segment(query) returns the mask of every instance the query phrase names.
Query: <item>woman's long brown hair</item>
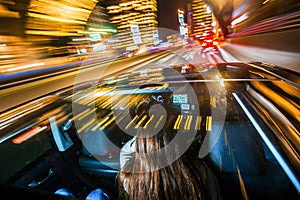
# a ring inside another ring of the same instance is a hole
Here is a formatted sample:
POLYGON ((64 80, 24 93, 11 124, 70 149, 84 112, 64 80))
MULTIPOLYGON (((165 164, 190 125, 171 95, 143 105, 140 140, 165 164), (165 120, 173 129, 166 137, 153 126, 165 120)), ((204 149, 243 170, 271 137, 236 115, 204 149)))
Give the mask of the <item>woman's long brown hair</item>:
MULTIPOLYGON (((176 160, 163 168, 152 170, 154 162, 159 162, 159 160, 149 160, 149 157, 132 157, 131 164, 131 169, 135 168, 139 168, 139 170, 150 171, 148 172, 128 172, 131 170, 122 170, 118 177, 118 184, 121 195, 121 199, 130 200, 158 200, 162 199, 167 200, 204 199, 208 199, 207 190, 204 183, 207 178, 206 170, 204 170, 202 161, 196 156, 192 157, 186 153, 176 160)), ((160 133, 150 137, 136 137, 136 152, 141 152, 146 153, 160 149, 171 141, 173 136, 165 131, 161 131, 160 133)))

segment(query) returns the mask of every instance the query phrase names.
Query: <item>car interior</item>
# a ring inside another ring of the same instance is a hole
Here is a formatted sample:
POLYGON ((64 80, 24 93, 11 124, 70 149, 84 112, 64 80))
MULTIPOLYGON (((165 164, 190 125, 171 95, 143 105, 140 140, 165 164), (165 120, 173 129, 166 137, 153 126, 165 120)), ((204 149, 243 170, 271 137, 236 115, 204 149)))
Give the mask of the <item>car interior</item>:
MULTIPOLYGON (((7 111, 1 115, 0 156, 1 169, 0 174, 1 192, 8 195, 12 199, 64 199, 87 199, 92 192, 98 190, 102 200, 118 199, 119 194, 116 182, 120 167, 119 156, 121 147, 134 136, 126 133, 134 133, 138 127, 151 126, 155 127, 164 121, 161 115, 145 116, 144 111, 156 104, 163 107, 167 113, 167 118, 173 123, 166 129, 175 133, 179 130, 195 132, 196 136, 190 148, 193 152, 198 152, 205 136, 210 135, 216 130, 222 130, 219 138, 208 155, 203 158, 216 175, 224 199, 266 199, 272 197, 272 199, 281 199, 288 196, 292 200, 297 194, 287 177, 268 148, 258 134, 256 129, 245 114, 232 94, 235 93, 244 99, 247 86, 246 82, 234 85, 230 82, 226 82, 226 93, 219 89, 208 91, 221 81, 214 83, 194 82, 191 76, 189 88, 181 82, 146 84, 135 76, 129 79, 123 78, 118 82, 105 82, 96 88, 92 83, 80 85, 77 89, 68 88, 55 94, 52 94, 7 111), (213 114, 220 112, 219 107, 227 104, 224 124, 218 121, 220 116, 213 114), (96 98, 89 98, 91 93, 98 94, 96 98)), ((251 104, 245 101, 246 105, 251 109, 251 104)), ((269 127, 265 126, 264 130, 268 131, 269 127)))

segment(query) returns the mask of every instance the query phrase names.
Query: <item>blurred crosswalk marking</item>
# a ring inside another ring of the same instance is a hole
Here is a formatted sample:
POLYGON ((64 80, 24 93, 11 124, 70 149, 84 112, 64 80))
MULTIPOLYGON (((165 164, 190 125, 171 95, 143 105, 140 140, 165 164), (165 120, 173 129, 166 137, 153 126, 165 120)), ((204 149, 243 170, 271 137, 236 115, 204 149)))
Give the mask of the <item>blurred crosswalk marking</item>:
POLYGON ((101 108, 102 108, 104 103, 105 103, 105 100, 103 96, 101 97, 99 97, 96 102, 97 106, 101 108))
POLYGON ((122 116, 121 115, 122 114, 120 114, 116 116, 116 122, 117 124, 123 119, 127 116, 129 115, 127 114, 123 114, 122 116), (118 116, 121 116, 121 117, 120 117, 118 116))
MULTIPOLYGON (((202 116, 196 116, 195 120, 193 115, 178 115, 173 127, 174 130, 179 130, 181 124, 183 125, 183 129, 187 131, 187 130, 191 130, 193 126, 195 130, 200 131, 201 129, 202 116), (194 123, 195 122, 195 125, 193 125, 194 123)), ((97 129, 102 130, 109 126, 113 121, 117 124, 126 117, 131 116, 127 113, 121 112, 113 116, 113 112, 109 112, 95 127, 91 128, 92 131, 96 131, 97 129)), ((125 128, 127 131, 133 124, 135 129, 137 129, 141 127, 145 130, 150 124, 153 120, 155 116, 153 115, 148 119, 147 115, 140 116, 136 115, 127 125, 125 128)), ((211 131, 212 129, 212 116, 206 116, 206 131, 211 131)), ((155 124, 154 128, 157 128, 163 121, 164 123, 164 117, 163 115, 159 117, 159 118, 155 124)), ((81 131, 90 125, 95 121, 93 118, 92 120, 86 123, 80 130, 81 131)))
POLYGON ((178 62, 178 58, 174 59, 172 59, 172 63, 171 61, 170 65, 174 65, 178 62))
POLYGON ((80 93, 78 92, 75 93, 64 98, 64 100, 67 100, 80 93))
POLYGON ((190 130, 190 126, 192 121, 192 115, 188 115, 188 116, 185 123, 184 128, 184 130, 190 130))
POLYGON ((139 128, 144 121, 147 117, 145 114, 140 121, 139 119, 139 122, 136 124, 135 129, 139 128))
POLYGON ((103 130, 104 129, 115 120, 115 116, 114 116, 102 126, 101 125, 100 130, 103 130))
POLYGON ((107 97, 106 98, 104 102, 104 104, 103 102, 101 106, 104 108, 108 107, 109 109, 109 105, 113 104, 112 103, 111 98, 107 97))
POLYGON ((80 133, 90 125, 96 120, 94 119, 91 120, 83 125, 82 127, 78 129, 78 133, 80 133))
POLYGON ((216 54, 214 54, 215 58, 217 61, 218 62, 224 62, 224 61, 221 57, 216 54))
POLYGON ((93 100, 95 100, 93 95, 90 95, 80 100, 80 104, 83 105, 88 105, 86 106, 91 105, 92 105, 92 103, 96 102, 93 100))
POLYGON ((105 108, 108 103, 110 103, 111 98, 110 100, 109 96, 102 96, 98 98, 97 101, 99 106, 105 108))
POLYGON ((173 128, 174 130, 178 130, 183 117, 182 115, 178 115, 178 116, 173 128))
POLYGON ((93 111, 94 113, 96 109, 93 109, 91 110, 78 118, 78 120, 81 120, 92 113, 93 111))
POLYGON ((103 100, 104 97, 102 96, 100 97, 96 98, 98 99, 95 98, 93 102, 92 100, 88 105, 88 106, 92 106, 94 104, 95 106, 95 104, 99 106, 99 108, 101 104, 103 103, 103 100), (100 103, 98 102, 102 102, 102 103, 100 103))
POLYGON ((158 126, 161 122, 163 118, 163 114, 162 117, 161 115, 155 126, 156 129, 158 126))
POLYGON ((157 64, 161 64, 167 61, 176 55, 177 54, 172 54, 170 55, 169 55, 161 59, 157 62, 157 64))
POLYGON ((136 115, 128 124, 125 128, 126 130, 138 119, 138 115, 136 115))
POLYGON ((146 129, 153 119, 154 117, 154 115, 151 115, 150 119, 148 120, 144 126, 144 129, 146 129))
POLYGON ((201 128, 201 124, 202 116, 197 116, 196 122, 195 125, 195 129, 199 131, 201 128))
POLYGON ((215 107, 216 109, 216 97, 211 97, 210 99, 210 103, 214 109, 215 107))
POLYGON ((193 59, 194 55, 193 52, 188 52, 186 53, 182 56, 185 60, 193 59))
POLYGON ((110 114, 107 114, 105 118, 99 123, 94 127, 93 126, 92 131, 96 131, 99 127, 109 119, 112 114, 112 112, 108 113, 110 114))
POLYGON ((212 129, 212 116, 207 116, 206 119, 206 131, 211 131, 212 129))
POLYGON ((207 54, 207 59, 208 59, 210 63, 215 63, 215 61, 211 55, 209 54, 207 54))
MULTIPOLYGON (((83 95, 79 98, 74 100, 76 101, 73 102, 78 103, 80 102, 78 101, 84 100, 89 97, 93 97, 92 98, 94 97, 94 93, 93 92, 90 92, 85 94, 80 94, 83 95)), ((83 105, 85 105, 84 103, 83 105)))
POLYGON ((114 89, 107 89, 105 90, 98 90, 95 92, 94 93, 94 97, 95 101, 100 102, 104 103, 102 102, 104 102, 106 98, 111 96, 110 92, 111 93, 114 89))
POLYGON ((129 97, 128 96, 124 97, 120 96, 119 100, 120 98, 120 101, 111 107, 112 110, 116 109, 116 108, 121 106, 119 105, 123 105, 121 104, 126 105, 126 102, 130 102, 128 101, 129 97))
POLYGON ((84 111, 75 116, 71 119, 71 121, 78 120, 76 119, 80 117, 91 110, 89 107, 88 109, 87 109, 84 111))
POLYGON ((91 130, 95 130, 94 131, 99 127, 102 126, 105 122, 109 120, 110 116, 108 116, 106 117, 91 130))
POLYGON ((56 115, 57 118, 56 123, 58 124, 63 123, 69 119, 70 119, 70 118, 72 115, 72 113, 68 114, 65 115, 65 113, 61 113, 61 116, 60 114, 56 115))

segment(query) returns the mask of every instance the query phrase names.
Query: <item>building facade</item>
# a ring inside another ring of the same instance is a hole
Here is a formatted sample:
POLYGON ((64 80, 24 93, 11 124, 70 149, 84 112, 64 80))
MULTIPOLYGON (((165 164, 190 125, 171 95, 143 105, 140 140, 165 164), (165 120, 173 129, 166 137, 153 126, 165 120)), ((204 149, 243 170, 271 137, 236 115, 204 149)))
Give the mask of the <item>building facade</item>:
POLYGON ((196 39, 199 38, 212 35, 214 34, 213 29, 213 15, 211 9, 201 0, 192 0, 192 2, 190 8, 191 9, 189 12, 191 15, 192 22, 191 26, 191 30, 192 34, 196 39))
POLYGON ((127 1, 121 0, 119 1, 113 1, 106 7, 107 11, 110 16, 110 21, 112 25, 116 27, 118 33, 116 34, 115 39, 116 43, 115 48, 118 49, 132 50, 137 49, 142 46, 152 45, 158 42, 157 33, 157 28, 158 24, 157 19, 157 4, 156 0, 139 0, 127 1))

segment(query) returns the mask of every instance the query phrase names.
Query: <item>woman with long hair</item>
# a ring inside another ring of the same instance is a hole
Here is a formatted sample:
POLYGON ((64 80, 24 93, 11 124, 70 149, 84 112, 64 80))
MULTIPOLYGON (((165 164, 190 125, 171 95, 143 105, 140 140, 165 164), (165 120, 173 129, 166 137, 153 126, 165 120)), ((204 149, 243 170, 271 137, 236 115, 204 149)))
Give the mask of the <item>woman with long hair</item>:
POLYGON ((172 200, 195 199, 221 199, 218 184, 214 175, 203 161, 195 155, 189 151, 186 151, 180 156, 180 146, 170 143, 177 133, 171 133, 163 129, 156 134, 152 135, 147 135, 147 130, 139 129, 137 135, 123 146, 120 156, 121 169, 117 179, 120 195, 120 199, 129 200, 168 199, 172 200), (176 159, 173 158, 175 154, 176 159), (164 148, 170 146, 170 148, 164 148))

